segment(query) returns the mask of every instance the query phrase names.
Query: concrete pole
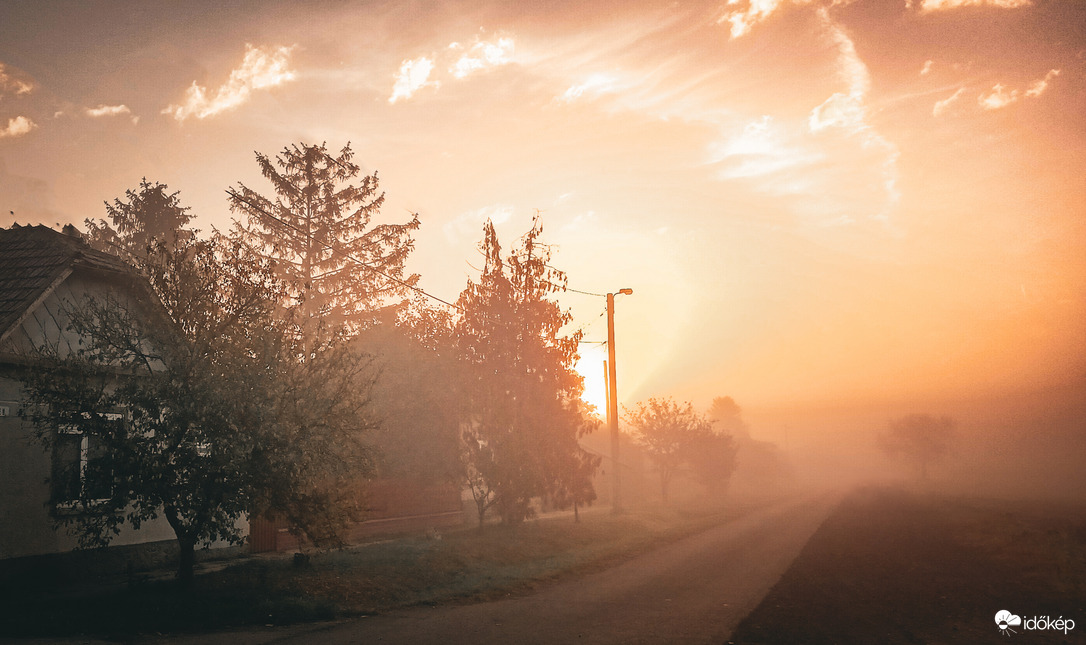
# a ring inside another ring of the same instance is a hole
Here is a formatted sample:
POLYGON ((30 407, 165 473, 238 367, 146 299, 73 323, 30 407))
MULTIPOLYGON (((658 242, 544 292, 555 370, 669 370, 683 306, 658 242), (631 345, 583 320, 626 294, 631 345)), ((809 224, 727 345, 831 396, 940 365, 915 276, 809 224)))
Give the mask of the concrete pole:
POLYGON ((620 478, 622 473, 619 458, 620 440, 618 418, 615 351, 614 306, 614 293, 607 293, 608 348, 608 370, 609 374, 608 401, 608 419, 611 435, 612 481, 613 485, 612 502, 612 512, 617 514, 622 512, 622 507, 620 493, 621 489, 620 478))

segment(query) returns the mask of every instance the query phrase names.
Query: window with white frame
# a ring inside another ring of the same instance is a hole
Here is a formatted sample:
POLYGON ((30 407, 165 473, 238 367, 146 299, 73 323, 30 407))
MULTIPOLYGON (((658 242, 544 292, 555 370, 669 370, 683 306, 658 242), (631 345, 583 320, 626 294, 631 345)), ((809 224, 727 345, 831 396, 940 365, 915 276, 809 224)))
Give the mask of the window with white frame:
MULTIPOLYGON (((53 446, 52 481, 53 489, 53 499, 57 501, 59 507, 73 508, 85 501, 96 501, 109 499, 113 492, 113 479, 112 462, 103 437, 83 431, 78 423, 59 427, 53 446)), ((104 413, 101 418, 110 423, 123 423, 123 415, 119 413, 104 413)), ((83 413, 83 417, 88 420, 94 419, 90 413, 83 413)))

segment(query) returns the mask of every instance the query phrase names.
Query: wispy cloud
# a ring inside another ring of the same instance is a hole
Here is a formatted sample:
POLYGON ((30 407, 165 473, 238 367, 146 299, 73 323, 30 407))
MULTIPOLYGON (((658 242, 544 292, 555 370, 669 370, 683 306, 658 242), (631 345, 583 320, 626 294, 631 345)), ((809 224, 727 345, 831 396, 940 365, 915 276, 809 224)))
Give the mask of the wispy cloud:
POLYGON ((588 76, 583 82, 572 85, 559 97, 559 100, 568 103, 581 98, 586 94, 595 96, 616 91, 621 87, 618 79, 614 74, 596 73, 588 76))
POLYGON ((1009 89, 1005 86, 1001 84, 996 84, 989 92, 982 94, 978 97, 978 103, 984 110, 993 110, 1003 108, 1018 100, 1019 96, 1019 91, 1015 89, 1009 89))
POLYGON ((33 89, 33 83, 16 77, 9 68, 0 62, 0 95, 8 93, 16 95, 21 95, 30 93, 33 89))
POLYGON ((237 107, 249 100, 253 91, 275 87, 294 79, 296 74, 290 67, 292 53, 295 47, 255 47, 246 43, 246 53, 240 66, 232 71, 227 81, 213 92, 195 82, 188 88, 183 104, 168 106, 162 114, 169 114, 179 121, 183 121, 189 117, 204 119, 237 107))
POLYGON ((388 99, 388 103, 395 103, 399 100, 411 98, 418 90, 428 85, 437 86, 437 82, 428 80, 434 66, 433 60, 424 56, 411 60, 402 61, 398 74, 396 75, 392 93, 388 99))
POLYGON ((925 61, 919 74, 922 76, 929 74, 933 66, 934 61, 929 59, 925 61))
POLYGON ((130 116, 133 123, 138 123, 139 117, 133 116, 129 107, 123 104, 110 106, 102 104, 95 108, 85 108, 83 111, 86 116, 93 118, 111 117, 126 116, 130 116))
POLYGON ((1044 93, 1053 79, 1060 74, 1060 69, 1051 69, 1045 76, 1044 78, 1036 81, 1025 91, 1025 96, 1033 98, 1033 97, 1037 97, 1044 93))
POLYGON ((909 4, 917 6, 921 13, 927 13, 936 11, 949 10, 965 7, 988 7, 1010 9, 1032 6, 1032 0, 919 0, 915 3, 910 0, 909 4))
POLYGON ((394 76, 394 85, 388 101, 392 103, 409 99, 424 87, 439 87, 442 82, 439 78, 432 78, 442 69, 446 69, 452 80, 461 80, 486 69, 507 65, 514 62, 515 42, 512 37, 500 37, 490 40, 477 40, 468 48, 459 42, 453 42, 436 54, 425 55, 402 62, 399 70, 394 76))
POLYGON ((936 102, 933 107, 932 113, 934 117, 938 117, 945 113, 953 103, 959 100, 966 90, 962 87, 949 97, 945 99, 936 102))
MULTIPOLYGON (((454 77, 460 79, 485 68, 509 64, 513 59, 515 44, 513 38, 503 37, 492 42, 480 41, 474 43, 470 49, 459 57, 449 70, 454 77)), ((459 51, 463 47, 458 43, 452 43, 448 48, 453 51, 459 51)))
POLYGON ((0 138, 11 137, 15 137, 27 134, 36 127, 36 124, 25 116, 17 116, 9 120, 6 127, 0 129, 0 138))
POLYGON ((718 25, 726 23, 730 25, 730 34, 732 38, 738 38, 750 32, 753 26, 763 21, 775 12, 782 3, 782 0, 728 0, 727 8, 717 21, 718 25))

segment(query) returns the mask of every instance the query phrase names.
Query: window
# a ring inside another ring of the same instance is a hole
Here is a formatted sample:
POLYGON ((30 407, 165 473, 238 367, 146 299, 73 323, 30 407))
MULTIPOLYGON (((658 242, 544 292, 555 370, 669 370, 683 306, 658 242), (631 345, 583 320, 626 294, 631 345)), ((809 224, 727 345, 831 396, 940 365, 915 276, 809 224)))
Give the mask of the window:
MULTIPOLYGON (((52 471, 53 498, 60 508, 77 508, 82 502, 105 500, 112 496, 113 488, 112 463, 103 437, 85 432, 76 424, 59 427, 54 444, 52 471)), ((100 417, 109 423, 121 424, 123 417, 120 413, 106 413, 100 417)), ((91 413, 83 413, 84 419, 93 420, 91 413)))

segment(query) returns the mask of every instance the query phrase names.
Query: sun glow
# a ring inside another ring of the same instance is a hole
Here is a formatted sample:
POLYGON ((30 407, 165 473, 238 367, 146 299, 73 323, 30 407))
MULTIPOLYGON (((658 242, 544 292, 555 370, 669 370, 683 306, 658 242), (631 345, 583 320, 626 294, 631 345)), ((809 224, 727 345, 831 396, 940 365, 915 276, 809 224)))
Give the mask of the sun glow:
POLYGON ((604 365, 607 357, 606 347, 602 345, 586 345, 581 347, 581 355, 575 366, 576 371, 584 377, 584 389, 581 399, 595 408, 595 413, 602 418, 606 418, 606 407, 607 397, 604 365))

